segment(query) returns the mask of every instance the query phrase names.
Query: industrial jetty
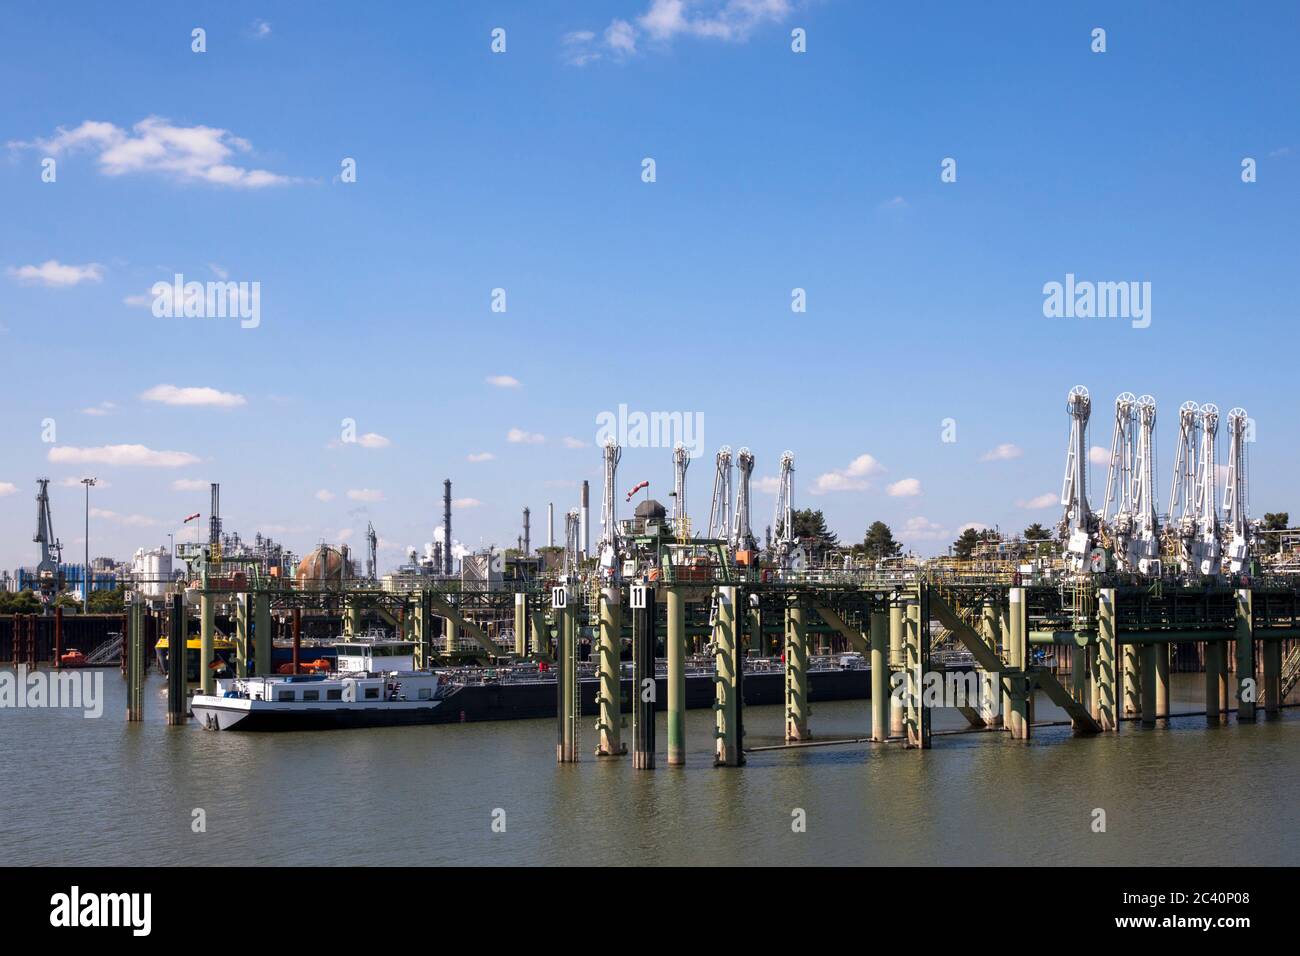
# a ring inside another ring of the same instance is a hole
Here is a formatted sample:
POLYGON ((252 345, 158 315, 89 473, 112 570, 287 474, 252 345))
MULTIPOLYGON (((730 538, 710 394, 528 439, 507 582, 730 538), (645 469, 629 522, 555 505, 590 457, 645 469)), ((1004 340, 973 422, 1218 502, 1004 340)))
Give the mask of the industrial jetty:
MULTIPOLYGON (((1093 399, 1078 386, 1065 399, 1069 426, 1060 522, 1055 531, 1024 538, 982 534, 967 555, 926 560, 820 546, 814 535, 799 533, 792 501, 793 453, 781 455, 775 512, 761 547, 751 527, 750 487, 755 458, 747 449, 718 451, 708 528, 693 530, 686 503, 687 449, 673 451, 674 513, 646 497, 628 518, 617 514, 619 445, 606 443, 599 541, 588 544, 587 492, 565 519, 563 544, 532 549, 527 508, 518 549, 464 556, 457 574, 445 548, 382 578, 376 573, 373 528, 366 571, 358 573, 346 549, 323 545, 287 570, 236 552, 220 535, 180 551, 188 566, 182 578, 161 583, 138 575, 131 580, 121 653, 129 691, 128 720, 144 719, 144 672, 159 637, 197 636, 197 688, 179 655, 168 659, 168 720, 179 724, 217 692, 249 695, 276 675, 337 680, 324 647, 378 630, 410 647, 410 669, 455 690, 430 719, 441 722, 553 715, 559 761, 578 760, 585 728, 594 729, 594 753, 609 757, 630 751, 638 768, 655 765, 654 710, 667 711, 667 764, 684 762, 685 709, 696 704, 714 709, 717 764, 744 763, 744 708, 767 702, 783 707, 784 739, 793 746, 813 740, 813 703, 819 699, 870 698, 870 738, 923 751, 931 746, 930 713, 936 707, 956 707, 974 732, 997 730, 1023 741, 1034 734, 1036 697, 1059 706, 1078 735, 1114 733, 1126 724, 1149 726, 1170 716, 1170 670, 1197 669, 1205 674, 1204 718, 1210 723, 1279 713, 1300 678, 1300 542, 1290 530, 1274 531, 1248 515, 1247 415, 1237 407, 1227 413, 1226 481, 1221 483, 1218 406, 1186 402, 1178 409, 1174 475, 1166 510, 1156 500, 1155 399, 1123 393, 1116 400, 1105 498, 1089 500, 1087 431, 1093 399), (945 695, 944 676, 970 670, 979 694, 960 701, 945 695)), ((8 647, 15 661, 36 657, 36 619, 14 623, 8 647)), ((445 483, 443 541, 451 541, 451 490, 445 483)))

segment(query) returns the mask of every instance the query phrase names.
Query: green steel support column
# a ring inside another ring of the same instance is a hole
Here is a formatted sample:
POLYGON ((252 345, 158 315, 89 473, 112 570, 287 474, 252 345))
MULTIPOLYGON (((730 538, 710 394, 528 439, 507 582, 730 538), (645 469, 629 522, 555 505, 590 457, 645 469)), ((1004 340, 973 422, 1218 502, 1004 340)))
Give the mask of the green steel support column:
POLYGON ((527 656, 527 626, 528 622, 527 603, 527 595, 522 592, 514 594, 514 651, 516 658, 522 659, 527 656))
POLYGON ((1170 684, 1169 667, 1172 644, 1161 644, 1154 648, 1155 674, 1155 708, 1157 718, 1168 718, 1170 711, 1170 684))
POLYGON ((1088 647, 1075 644, 1070 646, 1071 670, 1071 678, 1070 683, 1071 695, 1074 700, 1084 706, 1090 706, 1088 679, 1088 647))
POLYGON ((684 596, 679 586, 674 585, 667 588, 667 629, 666 646, 667 668, 667 762, 669 766, 680 766, 685 764, 685 657, 686 650, 685 603, 684 596))
POLYGON ((272 672, 272 625, 269 593, 257 592, 253 597, 253 655, 255 676, 269 676, 272 672))
POLYGON ((235 652, 235 672, 237 677, 244 678, 249 676, 248 662, 249 658, 249 607, 251 596, 247 593, 241 593, 234 596, 235 604, 234 638, 235 652))
POLYGON ((1121 645, 1122 667, 1122 716, 1126 718, 1139 716, 1141 708, 1141 680, 1139 646, 1131 643, 1125 643, 1121 645))
MULTIPOLYGON (((1001 708, 1001 681, 999 672, 986 672, 978 669, 980 685, 980 715, 987 727, 1002 726, 1001 708)), ((986 602, 982 614, 982 637, 996 655, 1000 641, 1002 617, 999 606, 986 602)))
POLYGON ((715 643, 715 766, 741 766, 744 762, 740 726, 741 715, 740 680, 741 655, 737 635, 737 589, 733 586, 716 588, 717 610, 717 622, 714 629, 715 643))
POLYGON ((137 598, 132 601, 128 609, 128 633, 125 637, 124 648, 127 655, 128 698, 127 717, 128 722, 143 721, 144 647, 144 608, 137 598))
POLYGON ((558 762, 578 762, 578 723, 580 712, 580 686, 578 680, 578 608, 576 590, 570 587, 555 589, 564 591, 563 606, 557 609, 561 624, 558 677, 560 696, 558 712, 560 725, 560 738, 558 752, 558 762))
POLYGON ((1253 602, 1251 589, 1238 589, 1236 593, 1236 654, 1237 710, 1238 722, 1254 722, 1256 718, 1256 701, 1258 697, 1255 680, 1255 653, 1253 633, 1253 602))
POLYGON ((1221 678, 1221 662, 1222 658, 1220 652, 1222 644, 1218 642, 1206 641, 1204 650, 1205 672, 1205 703, 1207 724, 1212 725, 1220 723, 1222 718, 1219 695, 1219 686, 1221 678))
POLYGON ((893 674, 904 673, 905 662, 904 657, 905 623, 904 608, 895 602, 889 608, 889 667, 888 682, 890 690, 890 737, 903 737, 905 729, 905 711, 902 699, 893 693, 894 685, 893 674))
POLYGON ((1282 656, 1281 651, 1281 641, 1277 639, 1263 641, 1261 648, 1263 660, 1263 686, 1265 709, 1266 715, 1276 717, 1280 711, 1282 656))
POLYGON ((1117 651, 1118 635, 1115 611, 1115 588, 1103 588, 1098 591, 1098 638, 1093 679, 1094 683, 1095 717, 1103 731, 1118 731, 1120 727, 1117 670, 1118 656, 1117 651))
POLYGON ((922 688, 922 676, 920 672, 920 605, 908 603, 905 613, 905 636, 904 640, 906 693, 905 700, 905 725, 906 743, 909 748, 920 746, 921 740, 920 715, 922 688))
POLYGON ((1140 646, 1141 701, 1140 708, 1142 726, 1155 726, 1157 716, 1156 700, 1157 676, 1156 645, 1146 644, 1140 646))
POLYGON ((598 706, 598 738, 596 756, 608 756, 624 754, 627 750, 621 741, 621 670, 620 660, 622 617, 621 588, 615 585, 601 590, 599 597, 599 640, 597 650, 599 659, 598 706))
MULTIPOLYGON (((201 693, 207 695, 214 692, 213 670, 209 666, 214 656, 215 612, 214 596, 208 591, 208 574, 205 568, 202 577, 202 589, 200 599, 200 634, 199 685, 201 693)), ((180 646, 184 649, 186 644, 182 642, 180 646)))
POLYGON ((1007 723, 1013 739, 1030 740, 1029 692, 1026 677, 1027 610, 1024 587, 1012 587, 1008 591, 1009 611, 1009 638, 1006 651, 1008 666, 1012 673, 1009 680, 1005 680, 1007 723))
POLYGON ((344 630, 345 636, 352 637, 358 636, 361 631, 361 622, 362 610, 355 598, 349 598, 344 621, 344 630))
POLYGON ((749 637, 749 651, 751 657, 766 657, 767 653, 762 628, 762 613, 760 608, 756 606, 748 607, 746 612, 747 630, 749 637))
POLYGON ((402 619, 403 629, 409 628, 415 645, 416 666, 421 669, 431 664, 434 655, 433 646, 434 632, 432 599, 430 593, 422 589, 415 594, 402 619))
POLYGON ((872 739, 883 743, 889 739, 890 706, 889 667, 888 661, 890 622, 889 614, 882 612, 872 612, 870 616, 870 640, 872 739))
POLYGON ((785 644, 785 742, 809 739, 810 735, 808 728, 809 709, 808 696, 808 640, 805 609, 793 598, 786 611, 785 644))

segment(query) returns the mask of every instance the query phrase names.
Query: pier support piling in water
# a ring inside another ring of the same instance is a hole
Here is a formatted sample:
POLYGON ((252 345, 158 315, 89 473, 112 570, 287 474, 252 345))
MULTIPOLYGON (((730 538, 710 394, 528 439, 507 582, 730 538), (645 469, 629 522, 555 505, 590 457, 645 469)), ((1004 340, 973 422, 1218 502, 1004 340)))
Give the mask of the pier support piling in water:
POLYGON ((1141 702, 1140 709, 1142 726, 1153 727, 1157 719, 1157 677, 1156 644, 1142 644, 1140 650, 1141 702))
POLYGON ((889 675, 890 671, 888 662, 890 622, 889 614, 882 612, 872 612, 869 621, 869 637, 870 643, 872 740, 885 743, 890 737, 890 707, 891 697, 889 675))
MULTIPOLYGON (((986 727, 1002 726, 1003 722, 1001 710, 1000 671, 986 671, 981 668, 977 670, 980 692, 980 702, 979 715, 986 727)), ((981 635, 996 657, 1002 634, 1003 616, 998 605, 988 602, 983 607, 981 618, 981 635)))
POLYGON ((1030 689, 1027 674, 1028 655, 1027 651, 1028 625, 1024 587, 1011 587, 1008 593, 1008 605, 1009 635, 1006 648, 1006 654, 1009 671, 1004 675, 1004 703, 1007 727, 1014 739, 1031 740, 1030 689))
POLYGON ((272 621, 270 605, 270 596, 265 592, 257 592, 253 598, 253 653, 254 671, 256 676, 269 676, 272 672, 273 641, 272 632, 272 621))
POLYGON ((1207 724, 1212 725, 1220 723, 1225 715, 1220 705, 1220 684, 1223 677, 1222 673, 1224 657, 1223 652, 1225 645, 1220 641, 1212 641, 1206 640, 1204 647, 1205 704, 1207 724))
POLYGON ((527 629, 529 620, 527 596, 526 592, 519 592, 514 595, 514 651, 516 658, 521 659, 526 658, 528 651, 527 629))
POLYGON ((616 583, 601 590, 599 596, 599 638, 596 650, 598 657, 597 709, 598 713, 596 756, 612 756, 627 753, 621 739, 621 667, 620 663, 622 620, 621 589, 616 583))
POLYGON ((633 674, 631 707, 632 713, 633 765, 635 769, 653 769, 655 765, 655 705, 657 690, 655 670, 656 618, 655 589, 633 584, 630 593, 630 607, 632 635, 633 674))
POLYGON ((198 683, 200 692, 206 695, 214 692, 214 673, 210 665, 214 657, 215 615, 215 604, 214 595, 210 592, 208 574, 205 569, 202 576, 202 588, 200 596, 200 642, 198 683))
POLYGON ((1255 678, 1255 652, 1253 632, 1253 602, 1251 589, 1237 589, 1236 594, 1236 657, 1237 713, 1238 723, 1255 722, 1256 716, 1257 688, 1255 678))
POLYGON ((673 585, 667 588, 667 635, 666 639, 667 677, 667 762, 669 766, 680 766, 685 764, 685 654, 686 650, 685 599, 680 586, 673 585))
POLYGON ((1260 650, 1263 661, 1263 696, 1266 716, 1275 717, 1280 713, 1281 698, 1282 646, 1279 639, 1263 640, 1260 650))
POLYGON ((742 746, 742 709, 741 688, 743 655, 738 637, 738 591, 733 585, 715 588, 717 617, 714 629, 715 661, 715 766, 739 766, 745 763, 742 746))
POLYGON ((143 689, 145 664, 144 655, 145 610, 141 602, 137 599, 130 602, 127 608, 127 627, 123 637, 123 653, 127 667, 127 722, 138 722, 144 719, 143 689))
POLYGON ((234 596, 235 608, 234 639, 235 673, 237 677, 243 678, 248 676, 249 644, 249 624, 251 595, 247 593, 241 593, 234 596))
POLYGON ((1120 726, 1118 715, 1118 691, 1117 668, 1118 633, 1115 612, 1115 588, 1103 588, 1098 591, 1098 636, 1093 673, 1094 718, 1103 731, 1118 731, 1120 726))
POLYGON ((785 629, 785 742, 805 740, 810 737, 808 722, 810 710, 809 705, 808 660, 809 654, 806 612, 798 597, 792 597, 787 605, 785 629))
POLYGON ((563 763, 578 762, 578 722, 581 703, 578 676, 578 620, 576 595, 572 587, 565 585, 553 589, 553 607, 559 622, 557 690, 557 761, 563 763))
POLYGON ((928 620, 923 608, 923 585, 921 599, 916 603, 908 603, 905 614, 905 652, 906 674, 905 727, 908 748, 926 749, 930 747, 929 713, 924 700, 926 675, 928 670, 928 620))
POLYGON ((1138 644, 1124 643, 1121 647, 1122 669, 1122 717, 1127 718, 1139 717, 1141 710, 1141 688, 1140 655, 1138 644))
POLYGON ((890 727, 889 734, 893 737, 903 737, 905 728, 905 707, 902 699, 893 694, 894 685, 893 674, 904 671, 905 614, 903 605, 894 600, 889 607, 889 631, 888 682, 890 689, 890 727))
POLYGON ((1170 658, 1173 644, 1161 643, 1154 646, 1152 656, 1155 663, 1155 710, 1157 719, 1167 719, 1170 713, 1170 658))
POLYGON ((187 686, 186 676, 187 636, 183 594, 174 594, 172 598, 168 634, 168 701, 167 724, 172 725, 182 724, 188 715, 187 686))

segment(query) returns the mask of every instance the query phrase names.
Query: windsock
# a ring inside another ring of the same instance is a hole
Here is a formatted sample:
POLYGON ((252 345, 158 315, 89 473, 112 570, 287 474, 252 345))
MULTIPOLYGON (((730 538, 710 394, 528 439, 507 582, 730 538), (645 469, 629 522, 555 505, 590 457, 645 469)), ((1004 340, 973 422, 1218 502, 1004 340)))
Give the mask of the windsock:
POLYGON ((627 493, 626 500, 630 502, 634 495, 641 490, 648 487, 650 483, 648 480, 642 481, 636 485, 627 493))

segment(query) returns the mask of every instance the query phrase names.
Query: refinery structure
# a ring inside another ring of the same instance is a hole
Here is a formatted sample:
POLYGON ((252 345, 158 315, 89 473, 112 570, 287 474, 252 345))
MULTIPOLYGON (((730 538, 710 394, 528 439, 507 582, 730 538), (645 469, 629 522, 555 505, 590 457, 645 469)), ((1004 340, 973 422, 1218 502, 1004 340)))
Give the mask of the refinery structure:
MULTIPOLYGON (((654 709, 667 710, 667 763, 683 762, 687 671, 708 666, 718 764, 744 763, 745 678, 758 667, 782 672, 786 741, 796 743, 812 737, 813 674, 830 655, 852 655, 870 669, 871 738, 922 749, 931 746, 929 676, 958 658, 980 677, 980 700, 961 709, 972 730, 1002 730, 1021 740, 1032 734, 1036 693, 1064 710, 1077 733, 1115 732, 1128 720, 1147 725, 1170 716, 1169 674, 1176 648, 1188 652, 1206 675, 1205 715, 1212 721, 1277 711, 1300 677, 1300 575, 1284 541, 1270 540, 1249 513, 1248 449, 1254 429, 1244 409, 1186 402, 1178 409, 1167 510, 1160 509, 1156 402, 1125 392, 1115 400, 1106 484, 1099 496, 1088 485, 1088 430, 1094 411, 1088 390, 1078 385, 1066 397, 1067 448, 1056 537, 1032 542, 984 534, 970 557, 885 557, 823 548, 800 536, 794 497, 795 454, 780 455, 773 512, 759 540, 752 503, 754 453, 725 446, 716 453, 709 513, 692 516, 686 480, 692 457, 679 444, 663 464, 672 470, 672 509, 619 483, 620 446, 611 438, 603 447, 598 525, 592 523, 586 482, 577 507, 563 514, 558 538, 553 503, 547 507, 546 547, 533 548, 530 508, 524 507, 517 548, 453 555, 451 480, 445 481, 439 541, 388 574, 378 568, 376 530, 368 525, 364 556, 323 544, 300 559, 260 534, 250 545, 222 530, 217 486, 213 485, 208 541, 180 545, 175 569, 168 553, 142 552, 120 576, 127 590, 122 662, 130 684, 130 719, 143 719, 143 677, 156 645, 183 634, 199 661, 228 667, 239 676, 330 665, 308 648, 318 641, 382 632, 411 642, 420 668, 528 667, 554 680, 558 759, 573 762, 585 746, 606 757, 626 753, 624 713, 631 714, 631 748, 637 767, 654 766, 654 709), (1219 427, 1226 431, 1226 469, 1220 457, 1219 427), (633 694, 650 680, 663 694, 633 694)), ((47 497, 38 520, 43 576, 58 575, 47 497)), ((0 656, 38 655, 34 623, 0 641, 0 656)), ((196 689, 211 692, 214 670, 194 667, 196 689)), ((169 719, 184 721, 186 696, 178 693, 169 702, 169 719)))

